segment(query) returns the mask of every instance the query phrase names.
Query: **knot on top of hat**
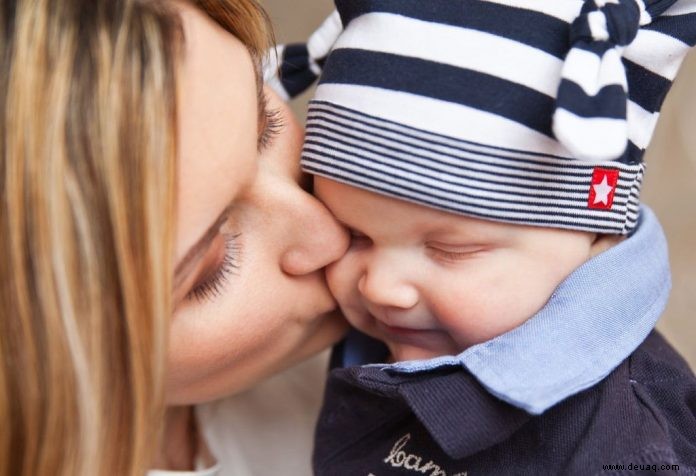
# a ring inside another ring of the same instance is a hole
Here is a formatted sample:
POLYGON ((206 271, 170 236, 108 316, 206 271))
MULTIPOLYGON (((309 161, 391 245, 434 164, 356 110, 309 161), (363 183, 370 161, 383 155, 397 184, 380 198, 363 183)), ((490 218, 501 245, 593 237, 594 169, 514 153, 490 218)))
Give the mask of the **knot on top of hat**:
POLYGON ((570 28, 570 49, 563 65, 553 120, 553 129, 557 139, 578 159, 593 161, 613 160, 619 158, 626 149, 628 141, 627 106, 628 92, 626 74, 622 61, 622 50, 636 38, 640 26, 650 23, 651 17, 643 0, 587 0, 570 28))
POLYGON ((589 0, 584 3, 580 15, 576 18, 571 27, 571 45, 578 42, 607 41, 615 45, 624 46, 630 44, 636 37, 639 27, 649 23, 651 19, 645 8, 645 4, 640 0, 589 0))
POLYGON ((622 59, 623 49, 634 41, 641 27, 648 24, 674 4, 678 0, 586 0, 570 29, 570 49, 563 65, 553 118, 553 131, 558 141, 566 147, 575 158, 590 161, 605 161, 620 158, 624 153, 628 144, 628 124, 627 120, 628 98, 628 85, 622 59))
POLYGON ((556 137, 577 159, 592 161, 615 160, 623 154, 628 144, 628 124, 626 118, 628 103, 628 87, 621 55, 623 48, 634 40, 641 25, 649 24, 651 19, 642 0, 586 0, 580 13, 571 26, 570 35, 571 47, 563 65, 553 120, 553 130, 556 137))

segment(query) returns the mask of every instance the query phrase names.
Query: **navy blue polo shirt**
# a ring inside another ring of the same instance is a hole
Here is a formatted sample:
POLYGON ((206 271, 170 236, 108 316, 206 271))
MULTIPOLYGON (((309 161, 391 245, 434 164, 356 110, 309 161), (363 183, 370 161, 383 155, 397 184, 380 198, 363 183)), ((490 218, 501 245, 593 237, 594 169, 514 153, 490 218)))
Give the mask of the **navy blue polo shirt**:
POLYGON ((352 367, 332 371, 317 431, 314 465, 316 475, 457 475, 581 475, 634 473, 628 468, 646 469, 645 474, 696 474, 696 380, 687 365, 658 333, 652 333, 634 353, 598 384, 567 399, 539 415, 532 415, 493 396, 466 370, 459 366, 447 366, 431 372, 403 374, 372 367, 352 367), (616 471, 616 465, 623 465, 624 471, 616 471))
POLYGON ((696 379, 684 360, 656 333, 650 333, 667 300, 670 285, 666 245, 659 223, 646 207, 636 232, 628 239, 580 267, 558 287, 544 309, 515 330, 453 356, 391 364, 380 363, 386 355, 382 344, 354 332, 334 353, 336 367, 330 372, 324 403, 317 427, 314 466, 317 475, 462 474, 607 474, 646 470, 653 474, 696 474, 696 379))

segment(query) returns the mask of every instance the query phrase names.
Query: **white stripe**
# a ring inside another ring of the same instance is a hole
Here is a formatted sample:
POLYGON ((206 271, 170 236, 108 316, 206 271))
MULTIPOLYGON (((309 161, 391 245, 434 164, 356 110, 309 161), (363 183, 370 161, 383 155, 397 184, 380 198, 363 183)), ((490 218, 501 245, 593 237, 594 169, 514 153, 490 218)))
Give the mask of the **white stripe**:
MULTIPOLYGON (((384 181, 360 176, 343 171, 336 170, 329 165, 312 162, 312 166, 324 172, 325 176, 333 180, 340 176, 347 184, 355 186, 355 181, 366 183, 368 187, 374 187, 377 193, 385 194, 385 191, 409 197, 411 201, 426 206, 421 202, 424 198, 437 205, 458 210, 464 214, 469 213, 475 215, 484 213, 495 217, 500 220, 513 219, 517 221, 524 220, 532 221, 540 218, 568 225, 600 226, 612 228, 618 230, 622 229, 622 223, 608 222, 602 218, 607 216, 606 212, 590 209, 585 210, 579 217, 562 217, 548 213, 554 211, 563 213, 568 211, 567 209, 550 207, 533 213, 525 209, 506 211, 492 210, 486 206, 477 207, 458 203, 442 198, 421 195, 405 190, 386 176, 384 181), (594 214, 597 219, 592 219, 594 214)), ((407 200, 398 195, 399 200, 407 200)))
POLYGON ((632 43, 625 48, 623 55, 626 59, 638 64, 646 69, 671 81, 675 78, 684 57, 690 48, 687 44, 674 37, 652 30, 641 29, 632 43))
POLYGON ((457 104, 401 92, 363 86, 326 83, 318 87, 315 94, 315 99, 329 101, 368 114, 374 115, 409 126, 452 137, 456 139, 467 140, 485 144, 505 144, 505 147, 564 157, 571 157, 570 153, 559 143, 547 136, 516 122, 494 114, 457 104))
POLYGON ((696 13, 696 0, 679 0, 663 13, 662 16, 676 16, 688 14, 696 13))
POLYGON ((342 30, 342 23, 338 11, 334 10, 324 21, 320 27, 311 35, 307 42, 307 47, 310 57, 315 60, 323 58, 328 54, 337 38, 340 34, 342 30))
POLYGON ((322 71, 321 67, 319 65, 314 59, 310 57, 309 60, 309 68, 312 73, 317 77, 321 75, 322 71))
POLYGON ((609 85, 619 85, 627 92, 626 74, 619 54, 616 49, 607 50, 601 58, 595 53, 577 48, 573 48, 568 53, 562 73, 564 78, 571 80, 580 86, 587 95, 591 96, 595 96, 602 87, 609 85))
MULTIPOLYGON (((580 187, 585 186, 592 175, 592 167, 588 167, 583 177, 568 176, 563 173, 571 171, 560 168, 555 171, 550 171, 546 168, 536 167, 537 172, 526 170, 517 170, 511 167, 510 161, 506 162, 498 161, 490 157, 478 157, 487 163, 476 163, 472 161, 466 161, 467 158, 477 158, 476 154, 465 154, 459 153, 461 160, 420 149, 414 149, 402 144, 397 145, 402 151, 396 152, 373 144, 369 144, 359 139, 369 139, 382 142, 386 145, 396 145, 370 135, 369 130, 365 134, 352 130, 348 130, 333 124, 330 126, 340 131, 353 133, 358 139, 354 139, 337 132, 321 129, 323 134, 333 139, 355 144, 358 149, 351 149, 351 145, 344 145, 336 144, 336 146, 352 150, 356 153, 363 153, 369 156, 369 151, 361 152, 366 149, 377 153, 376 158, 381 159, 384 154, 396 155, 400 154, 407 155, 411 160, 424 166, 439 170, 441 172, 453 174, 466 174, 472 177, 484 178, 521 184, 526 183, 532 185, 556 185, 555 181, 561 181, 565 182, 556 186, 563 187, 573 183, 580 187), (417 154, 437 160, 436 162, 412 155, 417 154), (460 168, 464 165, 475 171, 465 171, 460 168), (506 178, 499 174, 517 176, 518 178, 506 178)), ((618 185, 626 187, 631 185, 630 180, 623 180, 632 174, 628 173, 621 176, 618 185)), ((307 139, 314 139, 315 128, 311 124, 307 132, 307 139)), ((316 141, 328 143, 331 139, 316 136, 316 141)), ((535 169, 533 165, 523 164, 526 168, 535 169)), ((583 170, 574 172, 582 174, 583 170)))
POLYGON ((570 23, 578 16, 583 4, 583 0, 556 0, 550 1, 528 0, 485 0, 489 2, 523 9, 542 13, 570 23))
POLYGON ((266 85, 272 89, 282 100, 286 102, 290 100, 290 96, 284 87, 279 77, 277 75, 266 81, 266 85))
POLYGON ((619 4, 621 3, 617 0, 594 0, 595 5, 600 8, 601 8, 608 4, 619 4))
POLYGON ((279 44, 274 47, 269 49, 263 59, 262 66, 264 81, 267 81, 278 76, 279 70, 279 64, 282 60, 283 55, 285 48, 285 44, 279 44))
POLYGON ((652 19, 651 15, 647 12, 646 7, 644 0, 635 0, 640 12, 639 21, 639 26, 644 26, 650 23, 652 19))
POLYGON ((493 75, 528 87, 552 97, 556 96, 561 68, 564 64, 561 60, 539 49, 494 34, 437 23, 423 21, 389 13, 369 13, 352 20, 333 48, 354 48, 393 54, 432 61, 493 75))
POLYGON ((279 76, 279 63, 282 59, 285 48, 285 45, 280 44, 269 50, 264 59, 262 69, 263 67, 264 82, 285 101, 289 101, 289 95, 283 86, 279 76))
POLYGON ((592 11, 587 16, 587 20, 590 30, 592 36, 594 40, 606 40, 609 38, 609 34, 607 28, 606 18, 603 12, 599 11, 592 11))
POLYGON ((624 152, 627 145, 627 121, 619 119, 597 118, 587 118, 581 117, 563 108, 557 108, 553 117, 553 130, 557 138, 572 151, 574 156, 580 160, 587 161, 605 160, 609 161, 619 158, 624 152))
POLYGON ((655 126, 659 117, 659 112, 653 113, 649 112, 633 101, 628 101, 627 106, 628 136, 629 140, 635 144, 638 148, 643 149, 647 148, 651 140, 655 126))

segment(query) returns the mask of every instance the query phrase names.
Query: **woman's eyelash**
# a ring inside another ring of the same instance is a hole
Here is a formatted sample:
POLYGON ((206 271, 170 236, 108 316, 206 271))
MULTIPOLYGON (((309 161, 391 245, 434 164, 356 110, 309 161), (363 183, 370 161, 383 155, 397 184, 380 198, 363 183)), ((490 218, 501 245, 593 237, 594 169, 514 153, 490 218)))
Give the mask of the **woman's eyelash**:
POLYGON ((259 151, 266 149, 271 144, 273 140, 282 130, 285 124, 282 114, 280 109, 269 109, 265 106, 264 110, 265 120, 264 129, 259 137, 258 144, 259 151))
POLYGON ((225 242, 225 255, 217 270, 202 282, 194 286, 186 295, 187 300, 195 300, 200 302, 204 300, 213 300, 220 295, 230 275, 235 274, 239 268, 239 257, 241 253, 241 245, 237 242, 241 233, 235 234, 224 234, 225 242))

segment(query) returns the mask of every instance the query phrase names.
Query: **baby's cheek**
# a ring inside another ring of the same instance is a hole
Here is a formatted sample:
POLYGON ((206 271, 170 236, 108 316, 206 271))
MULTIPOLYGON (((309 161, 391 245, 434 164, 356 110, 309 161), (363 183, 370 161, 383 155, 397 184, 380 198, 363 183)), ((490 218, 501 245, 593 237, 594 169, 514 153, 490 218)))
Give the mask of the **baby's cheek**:
POLYGON ((351 325, 366 333, 370 334, 373 323, 368 313, 364 307, 358 287, 358 283, 362 274, 359 260, 349 251, 344 257, 326 267, 326 276, 330 291, 338 303, 346 318, 351 325))
MULTIPOLYGON (((478 285, 468 280, 464 282, 459 282, 455 279, 441 286, 442 292, 430 307, 441 325, 462 350, 473 345, 489 340, 507 331, 516 324, 514 302, 512 305, 502 292, 494 286, 478 285)), ((486 282, 483 278, 481 285, 486 282)))
POLYGON ((326 267, 325 272, 328 285, 331 293, 341 306, 345 305, 355 293, 357 289, 357 279, 359 279, 354 265, 348 257, 345 256, 326 267))

